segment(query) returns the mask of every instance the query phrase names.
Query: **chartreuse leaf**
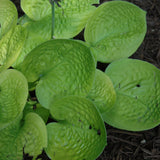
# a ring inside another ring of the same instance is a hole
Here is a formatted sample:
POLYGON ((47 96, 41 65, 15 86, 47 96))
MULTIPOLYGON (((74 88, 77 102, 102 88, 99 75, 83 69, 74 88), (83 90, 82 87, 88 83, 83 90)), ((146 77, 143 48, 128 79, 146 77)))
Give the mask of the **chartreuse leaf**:
POLYGON ((47 122, 49 115, 49 110, 48 110, 40 105, 41 104, 35 104, 33 105, 28 103, 30 102, 28 102, 25 107, 23 113, 25 115, 31 112, 36 113, 42 118, 45 123, 47 122))
POLYGON ((136 131, 146 130, 154 127, 160 124, 160 111, 159 113, 160 107, 160 70, 151 64, 143 61, 130 59, 124 59, 111 63, 105 72, 111 79, 113 83, 116 90, 117 98, 115 104, 111 110, 106 114, 105 121, 110 124, 118 128, 129 130, 136 131))
POLYGON ((51 14, 51 5, 49 1, 50 0, 31 0, 33 1, 27 0, 21 0, 21 7, 26 14, 32 19, 35 20, 39 20, 50 14, 51 14))
POLYGON ((103 118, 104 116, 105 118, 105 112, 107 112, 111 109, 114 104, 116 99, 116 95, 112 82, 108 76, 104 73, 101 71, 97 69, 96 72, 95 80, 93 85, 92 88, 87 96, 87 98, 91 99, 97 107, 99 110, 103 118))
POLYGON ((37 47, 28 54, 21 65, 20 65, 19 69, 26 77, 29 83, 30 82, 40 81, 36 87, 36 94, 39 101, 42 106, 48 108, 48 104, 53 96, 61 95, 77 95, 86 96, 90 90, 92 86, 94 80, 95 74, 95 68, 96 70, 94 58, 89 49, 81 43, 77 41, 71 40, 50 40, 37 47))
POLYGON ((29 113, 25 115, 24 119, 22 119, 22 113, 27 99, 28 93, 28 87, 26 78, 18 71, 14 70, 6 70, 0 73, 0 154, 0 159, 3 160, 22 160, 23 158, 23 152, 24 152, 34 157, 41 153, 43 148, 48 146, 47 145, 47 133, 45 125, 43 121, 37 114, 33 113, 29 113))
POLYGON ((19 55, 25 41, 26 37, 27 34, 25 29, 21 26, 17 25, 18 26, 14 27, 7 32, 0 41, 0 71, 1 71, 8 68, 9 67, 14 63, 19 55))
POLYGON ((122 1, 110 1, 112 2, 107 2, 100 5, 89 20, 86 26, 84 35, 85 37, 85 41, 89 44, 92 51, 98 61, 105 62, 111 62, 117 59, 123 58, 124 57, 128 57, 134 53, 143 41, 146 31, 146 12, 141 9, 133 4, 128 2, 122 1))
POLYGON ((0 0, 0 40, 3 36, 4 35, 11 29, 9 28, 11 28, 15 26, 17 22, 18 16, 17 10, 14 4, 9 0, 0 0))
MULTIPOLYGON (((46 41, 51 39, 52 18, 51 11, 51 4, 48 8, 49 2, 49 0, 31 0, 33 1, 27 0, 21 0, 21 4, 23 9, 27 16, 25 16, 21 20, 22 24, 25 25, 26 28, 28 32, 28 37, 23 48, 21 52, 21 54, 14 66, 15 67, 17 67, 23 60, 26 54, 27 54, 34 48, 40 44, 46 41)), ((60 7, 59 8, 56 4, 55 7, 55 22, 54 37, 57 38, 64 38, 69 39, 67 38, 72 38, 78 34, 85 26, 89 17, 92 15, 96 8, 96 7, 91 4, 99 3, 99 0, 62 0, 61 2, 57 2, 62 6, 60 7)))
POLYGON ((50 111, 52 115, 58 122, 56 123, 50 123, 47 125, 48 139, 48 145, 46 149, 47 155, 52 159, 58 160, 62 159, 69 160, 81 160, 79 159, 94 160, 99 156, 103 150, 106 144, 106 134, 105 127, 103 121, 96 108, 92 102, 84 98, 75 96, 69 96, 61 98, 53 99, 50 105, 50 111))
POLYGON ((22 113, 23 109, 27 99, 28 93, 28 87, 26 78, 18 71, 14 70, 6 70, 0 73, 0 130, 11 122, 22 113))

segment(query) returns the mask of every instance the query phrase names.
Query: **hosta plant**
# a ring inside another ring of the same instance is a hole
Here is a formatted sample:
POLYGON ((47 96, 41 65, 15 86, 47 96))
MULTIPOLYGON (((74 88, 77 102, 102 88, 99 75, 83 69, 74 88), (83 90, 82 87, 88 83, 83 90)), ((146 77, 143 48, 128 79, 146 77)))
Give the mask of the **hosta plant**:
POLYGON ((146 12, 134 5, 130 3, 122 1, 113 1, 104 3, 97 7, 93 4, 99 4, 99 0, 64 0, 60 1, 54 0, 21 0, 21 7, 25 14, 18 19, 16 7, 10 0, 0 0, 0 90, 0 159, 5 160, 21 160, 27 155, 37 160, 43 150, 49 158, 57 160, 94 160, 100 155, 107 144, 104 121, 109 124, 117 128, 135 131, 139 131, 149 129, 154 127, 160 123, 159 109, 160 107, 160 70, 149 63, 137 60, 127 58, 134 53, 143 41, 146 31, 146 12), (97 61, 106 62, 111 62, 104 73, 96 68, 97 61), (72 39, 84 29, 84 41, 72 39))

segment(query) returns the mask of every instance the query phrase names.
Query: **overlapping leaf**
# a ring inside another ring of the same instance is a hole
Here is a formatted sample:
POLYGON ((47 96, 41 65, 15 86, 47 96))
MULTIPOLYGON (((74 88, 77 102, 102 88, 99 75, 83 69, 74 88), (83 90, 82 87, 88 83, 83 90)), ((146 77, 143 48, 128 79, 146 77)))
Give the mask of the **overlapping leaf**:
MULTIPOLYGON (((41 1, 33 0, 32 1, 26 0, 21 0, 22 4, 21 4, 24 11, 29 18, 24 17, 26 23, 24 24, 29 34, 24 47, 21 53, 21 55, 14 66, 18 66, 23 60, 26 54, 27 54, 34 48, 39 44, 51 39, 52 18, 51 13, 51 4, 49 8, 49 0, 44 0, 46 1, 40 0, 41 1)), ((64 0, 58 3, 62 6, 58 7, 55 3, 55 22, 54 37, 57 38, 71 38, 75 36, 83 29, 87 22, 88 18, 92 15, 96 8, 92 4, 100 3, 99 2, 99 0, 64 0)))
POLYGON ((62 95, 71 95, 69 94, 77 95, 86 96, 91 88, 94 80, 95 72, 95 62, 93 56, 88 48, 82 44, 77 41, 71 40, 53 40, 46 42, 36 48, 31 52, 27 55, 23 63, 19 68, 26 77, 29 83, 30 82, 40 81, 36 87, 36 94, 41 105, 47 108, 49 103, 53 96, 62 95))
POLYGON ((47 146, 47 134, 45 125, 43 121, 37 114, 33 113, 29 113, 22 119, 23 114, 22 113, 24 107, 27 99, 28 91, 28 87, 26 78, 19 72, 15 70, 6 70, 0 73, 0 154, 0 159, 11 160, 22 160, 23 158, 23 153, 26 153, 34 157, 35 157, 42 152, 43 148, 47 146))
POLYGON ((103 118, 104 116, 105 118, 105 112, 107 112, 111 109, 115 102, 116 98, 116 94, 112 83, 110 79, 106 74, 99 70, 96 70, 96 74, 94 83, 92 87, 92 88, 87 96, 87 98, 91 99, 95 105, 96 105, 100 112, 103 118))
POLYGON ((131 3, 122 1, 110 1, 112 2, 107 2, 99 6, 92 16, 89 20, 87 24, 85 30, 85 34, 84 32, 86 42, 90 45, 92 51, 98 61, 105 62, 111 62, 117 59, 123 58, 124 57, 128 57, 134 53, 143 41, 146 31, 146 12, 131 3))
POLYGON ((154 66, 146 62, 138 60, 128 59, 121 59, 123 60, 116 61, 109 65, 109 66, 105 71, 112 81, 116 90, 117 95, 117 99, 115 104, 113 108, 112 108, 110 112, 106 113, 106 117, 105 121, 110 124, 118 128, 135 131, 144 130, 152 128, 156 126, 160 123, 160 111, 159 113, 160 105, 160 70, 154 66))
POLYGON ((96 159, 103 150, 106 144, 106 133, 104 124, 102 119, 93 103, 87 99, 75 96, 66 96, 68 97, 54 99, 50 105, 50 111, 52 115, 59 123, 50 123, 47 125, 48 137, 48 144, 46 152, 51 159, 59 160, 60 159, 71 160, 75 160, 84 159, 91 160, 96 159))

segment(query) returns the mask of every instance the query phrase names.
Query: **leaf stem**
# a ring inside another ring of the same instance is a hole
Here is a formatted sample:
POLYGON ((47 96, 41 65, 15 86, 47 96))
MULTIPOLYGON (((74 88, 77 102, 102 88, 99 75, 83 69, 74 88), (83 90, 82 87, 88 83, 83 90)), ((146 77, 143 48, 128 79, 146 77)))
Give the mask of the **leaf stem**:
POLYGON ((55 23, 55 4, 54 0, 50 0, 50 2, 52 6, 52 22, 51 35, 51 39, 54 39, 54 35, 55 23))

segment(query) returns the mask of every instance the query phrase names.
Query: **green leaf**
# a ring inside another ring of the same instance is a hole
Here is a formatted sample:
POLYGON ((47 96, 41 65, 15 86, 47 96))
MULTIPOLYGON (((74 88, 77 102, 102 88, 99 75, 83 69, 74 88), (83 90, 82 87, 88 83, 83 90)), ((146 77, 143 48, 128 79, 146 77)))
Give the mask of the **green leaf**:
POLYGON ((77 41, 71 40, 52 40, 47 42, 46 42, 36 48, 29 53, 22 64, 19 69, 26 77, 29 82, 34 82, 38 80, 40 81, 36 87, 36 94, 39 101, 42 106, 48 108, 48 105, 53 96, 61 95, 70 95, 72 94, 77 95, 86 96, 91 88, 94 80, 96 66, 95 68, 95 62, 93 56, 88 48, 82 44, 77 41))
POLYGON ((17 22, 18 16, 17 10, 14 4, 9 0, 0 0, 0 29, 1 27, 0 32, 0 39, 13 27, 15 26, 17 22))
MULTIPOLYGON (((30 102, 28 102, 25 107, 23 112, 24 116, 29 113, 31 112, 36 113, 42 118, 45 123, 47 123, 47 122, 49 115, 49 110, 48 110, 45 108, 44 108, 39 104, 32 105, 28 103, 30 102)), ((34 101, 33 102, 34 104, 34 101)))
POLYGON ((47 146, 47 132, 46 127, 44 122, 41 118, 41 117, 34 113, 28 113, 25 117, 23 126, 22 126, 20 131, 17 137, 16 142, 17 140, 17 145, 20 153, 23 153, 23 151, 31 156, 36 157, 40 154, 42 153, 43 148, 46 148, 47 146))
POLYGON ((10 31, 6 33, 0 41, 0 72, 5 69, 9 68, 16 60, 19 55, 25 41, 26 37, 26 30, 22 27, 17 25, 17 26, 9 30, 10 31))
MULTIPOLYGON (((39 1, 35 0, 30 1, 28 0, 22 0, 22 8, 23 8, 27 16, 25 16, 21 19, 21 23, 25 26, 28 32, 28 37, 26 41, 20 56, 14 66, 17 67, 23 60, 26 55, 33 49, 40 44, 46 41, 51 39, 52 18, 51 11, 51 5, 48 9, 48 6, 49 0, 42 1, 42 0, 39 1), (24 6, 23 4, 24 2, 25 4, 24 6)), ((62 1, 58 3, 62 6, 60 7, 59 8, 56 4, 55 7, 55 24, 54 37, 57 39, 63 38, 67 39, 72 38, 82 31, 82 30, 85 26, 88 20, 96 9, 96 7, 91 5, 94 4, 99 3, 99 0, 62 0, 62 1)))
POLYGON ((143 61, 130 59, 124 59, 111 63, 105 72, 111 79, 114 85, 117 95, 117 99, 115 104, 110 112, 106 113, 106 117, 105 121, 110 124, 118 128, 135 131, 138 131, 150 129, 160 124, 160 111, 159 113, 160 105, 160 70, 151 64, 143 61))
POLYGON ((24 107, 27 99, 28 93, 28 87, 26 78, 19 72, 15 70, 6 70, 0 73, 0 130, 11 122, 22 113, 24 107))
POLYGON ((115 102, 116 98, 116 94, 112 83, 110 79, 106 74, 101 71, 97 69, 96 72, 95 80, 93 85, 92 88, 87 96, 87 98, 91 99, 95 105, 96 105, 100 112, 103 118, 104 116, 105 118, 105 112, 108 112, 113 106, 115 102))
POLYGON ((34 20, 36 21, 41 19, 50 14, 51 14, 51 5, 49 1, 50 0, 31 0, 33 1, 27 0, 21 0, 21 7, 23 10, 28 16, 29 17, 34 20))
POLYGON ((98 61, 105 62, 111 62, 117 59, 123 58, 124 57, 128 57, 134 53, 143 41, 146 31, 146 12, 131 3, 123 1, 110 1, 112 2, 107 2, 100 5, 89 20, 86 26, 84 36, 85 34, 85 39, 88 44, 89 44, 92 51, 98 61))
POLYGON ((37 157, 42 151, 44 147, 47 147, 47 132, 46 127, 43 121, 37 114, 33 113, 28 113, 23 121, 19 120, 23 117, 20 116, 11 122, 10 125, 5 128, 1 130, 0 135, 0 159, 11 160, 22 160, 23 158, 23 154, 25 153, 31 155, 29 156, 37 157))
POLYGON ((53 100, 50 106, 50 111, 52 115, 59 123, 50 123, 47 125, 48 137, 48 145, 46 151, 47 155, 52 159, 58 160, 60 159, 71 160, 75 160, 84 159, 91 160, 95 159, 100 155, 104 148, 106 144, 106 133, 104 124, 102 119, 93 103, 87 99, 75 96, 66 96, 68 97, 53 99, 53 100))

